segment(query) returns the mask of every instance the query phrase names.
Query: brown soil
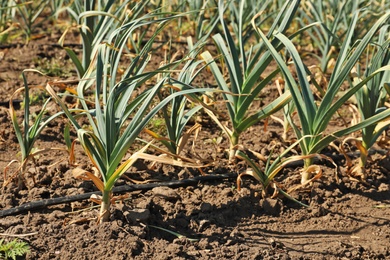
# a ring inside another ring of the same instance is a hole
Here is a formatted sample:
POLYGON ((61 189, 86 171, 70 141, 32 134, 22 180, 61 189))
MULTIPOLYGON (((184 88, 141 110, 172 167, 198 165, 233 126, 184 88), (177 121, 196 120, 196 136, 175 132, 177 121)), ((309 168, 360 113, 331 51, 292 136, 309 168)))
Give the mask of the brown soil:
MULTIPOLYGON (((98 208, 88 200, 57 205, 0 218, 0 236, 8 238, 5 234, 36 234, 20 237, 30 245, 31 251, 25 259, 258 259, 390 259, 390 174, 390 162, 388 157, 375 154, 368 167, 366 184, 347 177, 343 165, 344 161, 339 159, 337 163, 341 166, 337 181, 334 169, 325 164, 321 165, 324 175, 310 186, 290 194, 311 207, 305 208, 282 197, 274 199, 261 199, 260 184, 245 176, 241 191, 237 190, 235 178, 216 181, 200 182, 195 186, 168 188, 163 185, 164 181, 186 179, 201 175, 198 171, 158 165, 153 171, 141 163, 129 171, 128 177, 135 179, 158 179, 162 181, 161 187, 146 191, 131 192, 112 208, 111 222, 97 225, 98 208), (186 237, 179 238, 159 228, 176 232, 186 237)), ((0 192, 0 209, 4 210, 33 201, 86 193, 97 190, 91 182, 74 179, 65 152, 49 152, 36 159, 36 163, 28 165, 25 177, 27 189, 18 191, 13 181, 0 192)), ((38 67, 37 60, 60 60, 59 66, 75 74, 64 52, 60 48, 45 44, 44 39, 25 46, 15 46, 0 49, 4 55, 0 64, 0 101, 7 101, 14 90, 22 86, 21 73, 22 69, 38 67)), ((242 163, 228 168, 223 151, 228 147, 227 140, 212 122, 203 122, 202 131, 195 143, 195 152, 188 148, 187 156, 197 156, 213 164, 206 170, 206 174, 238 173, 247 167, 242 163), (221 144, 213 145, 213 139, 223 136, 221 144)), ((255 125, 246 132, 241 141, 244 147, 268 155, 272 141, 281 142, 282 127, 271 121, 266 133, 262 124, 255 125)), ((4 168, 10 161, 19 158, 17 141, 6 108, 0 106, 0 170, 4 168)), ((37 143, 38 148, 64 147, 62 135, 65 119, 58 119, 45 130, 37 143)), ((287 189, 300 183, 299 166, 284 169, 277 179, 280 186, 287 189)), ((28 78, 31 85, 45 84, 48 79, 32 73, 28 78)), ((132 183, 124 178, 118 182, 118 186, 132 183)), ((79 163, 87 161, 80 151, 78 158, 79 163)), ((49 105, 50 113, 58 110, 57 105, 49 105)), ((39 102, 32 109, 39 112, 39 102)), ((0 176, 0 183, 4 184, 4 177, 0 176)), ((18 110, 18 115, 22 118, 22 110, 18 110)), ((10 173, 17 167, 12 166, 10 173)))

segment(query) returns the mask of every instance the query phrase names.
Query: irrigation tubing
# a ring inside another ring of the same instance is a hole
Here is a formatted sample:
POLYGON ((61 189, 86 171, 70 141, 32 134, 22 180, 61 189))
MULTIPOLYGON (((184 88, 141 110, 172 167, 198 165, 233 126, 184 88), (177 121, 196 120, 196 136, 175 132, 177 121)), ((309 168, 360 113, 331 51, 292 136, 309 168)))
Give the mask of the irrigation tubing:
MULTIPOLYGON (((164 186, 173 188, 190 186, 192 185, 196 185, 200 182, 204 182, 209 181, 227 179, 233 179, 237 177, 237 173, 228 173, 226 174, 213 174, 201 176, 196 177, 182 180, 171 181, 165 182, 159 182, 144 184, 124 185, 113 188, 113 193, 118 194, 122 194, 127 192, 140 191, 144 191, 152 189, 156 187, 164 186)), ((13 208, 0 211, 0 217, 8 216, 35 210, 43 208, 50 206, 84 200, 89 199, 93 194, 101 195, 101 191, 96 191, 87 193, 76 195, 48 199, 26 203, 19 206, 13 208)), ((293 168, 302 166, 303 164, 300 160, 286 165, 286 168, 291 167, 293 168)), ((337 161, 346 158, 342 155, 330 155, 328 154, 326 155, 337 161)), ((378 153, 381 154, 385 154, 386 151, 382 150, 375 150, 370 152, 370 154, 378 153)), ((355 157, 359 156, 359 153, 349 153, 348 155, 351 157, 355 157)), ((319 162, 317 159, 315 162, 319 162)))
MULTIPOLYGON (((144 184, 124 185, 113 188, 113 193, 120 194, 136 191, 144 191, 152 189, 156 187, 164 186, 174 188, 181 187, 185 187, 193 185, 196 185, 200 182, 212 181, 216 180, 227 179, 232 179, 237 177, 237 173, 230 173, 226 174, 213 174, 186 179, 182 180, 163 182, 159 182, 144 184)), ((0 211, 0 217, 3 217, 17 214, 35 210, 43 208, 50 206, 84 200, 88 199, 94 194, 101 195, 100 190, 95 192, 90 192, 82 194, 48 199, 26 203, 19 206, 13 208, 0 211)))

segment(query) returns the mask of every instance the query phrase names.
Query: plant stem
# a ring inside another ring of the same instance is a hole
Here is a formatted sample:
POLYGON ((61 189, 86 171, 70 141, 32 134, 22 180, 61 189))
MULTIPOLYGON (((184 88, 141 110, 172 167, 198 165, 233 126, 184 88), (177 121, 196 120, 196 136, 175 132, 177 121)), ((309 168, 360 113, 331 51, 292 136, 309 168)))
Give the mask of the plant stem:
POLYGON ((100 210, 100 223, 106 222, 109 221, 110 213, 110 203, 112 192, 111 190, 104 190, 103 193, 102 202, 100 210))
POLYGON ((311 174, 307 171, 308 169, 313 163, 314 158, 306 158, 308 159, 304 159, 304 168, 302 172, 301 182, 302 184, 307 182, 311 177, 311 174))
POLYGON ((22 190, 26 188, 25 181, 23 176, 26 170, 26 166, 27 164, 26 160, 23 160, 22 162, 22 166, 18 174, 18 190, 22 190))
POLYGON ((313 164, 314 158, 313 157, 311 158, 304 159, 304 169, 306 169, 313 164))
POLYGON ((367 163, 368 157, 368 150, 370 147, 366 144, 368 143, 363 141, 361 147, 358 147, 358 148, 360 151, 359 166, 364 169, 367 163))
POLYGON ((229 163, 233 163, 235 161, 235 157, 237 149, 237 146, 239 141, 239 137, 238 133, 234 132, 233 133, 231 137, 231 141, 229 153, 229 163))

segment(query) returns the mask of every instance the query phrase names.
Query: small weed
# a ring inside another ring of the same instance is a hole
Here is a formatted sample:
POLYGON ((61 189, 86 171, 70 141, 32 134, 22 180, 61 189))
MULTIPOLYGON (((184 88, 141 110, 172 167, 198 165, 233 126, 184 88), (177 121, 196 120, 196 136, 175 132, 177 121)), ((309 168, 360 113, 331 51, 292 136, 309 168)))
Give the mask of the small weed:
POLYGON ((15 260, 17 256, 22 256, 30 252, 30 250, 29 246, 26 242, 15 239, 9 242, 5 242, 5 240, 1 238, 0 243, 0 259, 11 259, 15 260))
POLYGON ((62 64, 59 60, 55 59, 49 59, 45 57, 44 58, 34 59, 33 61, 36 67, 36 69, 48 76, 55 77, 67 77, 72 76, 72 69, 68 66, 65 65, 67 64, 62 64))
POLYGON ((151 128, 149 129, 155 132, 158 132, 160 134, 166 134, 166 129, 164 127, 165 122, 163 118, 156 118, 158 117, 154 118, 150 121, 148 128, 151 128))
MULTIPOLYGON (((47 94, 42 92, 43 91, 32 90, 30 95, 29 98, 29 106, 38 105, 42 105, 47 100, 48 96, 47 94)), ((25 107, 25 103, 24 99, 21 103, 21 108, 24 109, 25 107)), ((36 115, 35 116, 36 118, 36 115)))

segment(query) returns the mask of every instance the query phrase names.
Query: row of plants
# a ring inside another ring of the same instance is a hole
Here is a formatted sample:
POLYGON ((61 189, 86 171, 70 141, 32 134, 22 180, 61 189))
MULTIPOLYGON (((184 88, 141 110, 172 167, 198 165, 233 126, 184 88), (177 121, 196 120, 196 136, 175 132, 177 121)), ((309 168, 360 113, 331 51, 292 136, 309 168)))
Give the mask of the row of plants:
MULTIPOLYGON (((284 166, 293 161, 304 160, 302 186, 314 179, 317 168, 313 163, 316 156, 334 162, 321 152, 337 139, 353 140, 360 152, 360 160, 357 166, 349 165, 351 172, 364 172, 369 150, 389 124, 390 111, 385 104, 389 91, 389 24, 390 12, 384 12, 386 3, 375 1, 274 1, 143 1, 56 1, 55 13, 60 10, 77 24, 66 29, 59 43, 64 44, 68 31, 75 28, 79 31, 82 44, 81 58, 71 46, 64 48, 74 64, 78 79, 77 87, 63 92, 55 90, 58 84, 67 83, 49 81, 45 87, 36 87, 50 95, 31 124, 29 87, 27 73, 40 73, 36 70, 27 69, 22 73, 24 86, 16 91, 12 99, 20 93, 24 95, 24 119, 20 127, 11 98, 9 111, 21 150, 20 166, 16 174, 8 174, 9 166, 4 170, 8 177, 2 185, 7 185, 13 176, 18 176, 19 188, 23 188, 24 175, 28 162, 47 150, 33 150, 41 132, 56 118, 64 117, 70 122, 64 134, 71 165, 75 163, 74 150, 76 145, 80 144, 97 173, 77 170, 79 175, 91 180, 102 193, 99 222, 109 221, 110 205, 115 198, 112 189, 119 178, 139 159, 171 164, 176 166, 202 168, 203 163, 186 157, 181 153, 191 133, 198 131, 197 126, 189 127, 188 122, 199 113, 207 115, 220 127, 230 144, 227 160, 231 164, 243 159, 252 169, 238 175, 238 188, 242 175, 251 175, 261 183, 263 196, 269 196, 269 186, 291 198, 287 193, 279 188, 273 181, 284 166), (270 154, 268 158, 261 158, 265 164, 257 162, 242 149, 239 137, 252 126, 275 115, 277 111, 282 111, 283 119, 278 119, 287 133, 290 128, 295 137, 285 141, 288 146, 282 154, 270 154), (150 61, 155 54, 163 51, 164 44, 159 44, 159 36, 171 44, 177 40, 186 46, 187 52, 180 60, 169 54, 159 68, 151 68, 150 61), (355 108, 357 120, 335 132, 327 131, 331 120, 347 105, 355 108), (280 96, 258 108, 258 98, 271 87, 280 96), (165 130, 158 132, 147 129, 148 123, 157 116, 163 117, 165 130), (204 70, 211 71, 216 88, 199 84, 204 70), (60 106, 60 112, 47 116, 46 106, 54 101, 60 106), (309 54, 320 64, 309 68, 304 61, 309 54), (77 107, 72 107, 63 100, 67 95, 77 100, 77 107), (139 139, 142 132, 151 135, 154 143, 139 139), (147 153, 147 148, 152 147, 165 157, 147 153), (185 37, 167 37, 173 29, 185 37), (78 134, 75 140, 70 139, 70 130, 78 134), (143 144, 143 148, 136 150, 135 142, 143 144), (292 149, 300 150, 300 155, 292 155, 292 149), (349 137, 358 131, 361 137, 349 137)), ((19 9, 31 5, 46 9, 35 3, 14 4, 19 9)), ((4 11, 15 10, 9 6, 4 11)))

